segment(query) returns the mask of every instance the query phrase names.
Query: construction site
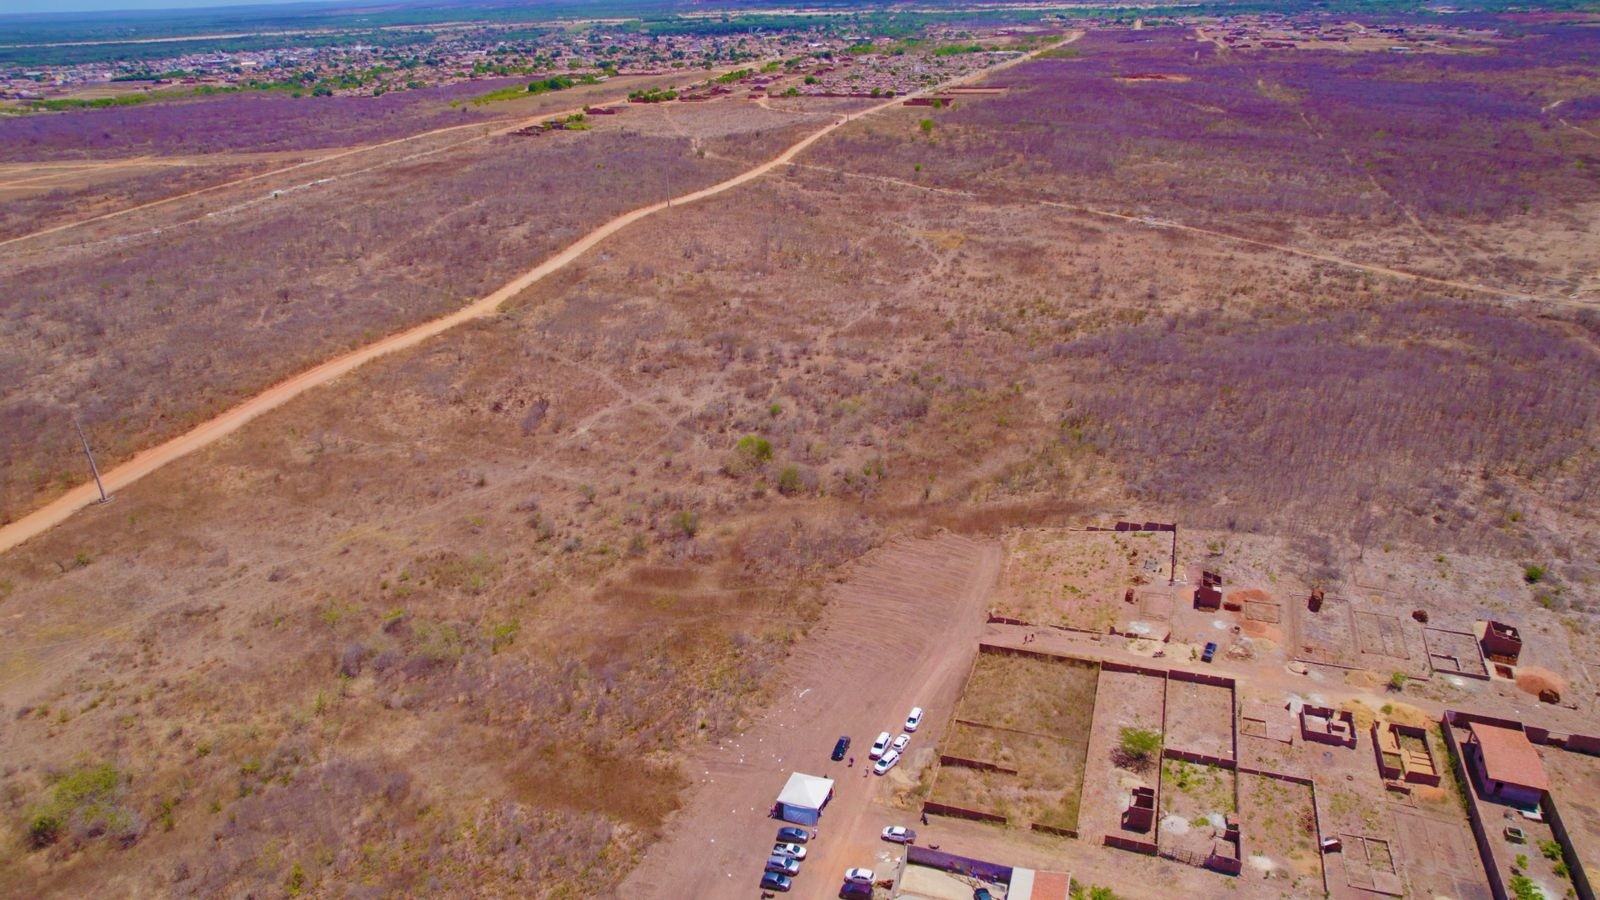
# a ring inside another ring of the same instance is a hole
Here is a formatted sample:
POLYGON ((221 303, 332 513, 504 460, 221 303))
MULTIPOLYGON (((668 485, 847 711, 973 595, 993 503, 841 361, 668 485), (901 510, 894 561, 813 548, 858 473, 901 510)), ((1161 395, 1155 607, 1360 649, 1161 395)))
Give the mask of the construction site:
MULTIPOLYGON (((1011 533, 985 630, 940 745, 920 812, 997 855, 966 855, 953 837, 935 854, 911 854, 906 866, 954 871, 997 896, 1047 897, 1031 879, 1025 892, 1007 894, 1005 846, 1035 865, 1050 845, 1080 888, 1093 882, 1081 860, 1111 853, 1143 859, 1129 869, 1201 891, 1242 890, 1249 896, 1406 897, 1593 897, 1591 882, 1600 824, 1593 800, 1600 772, 1600 739, 1583 733, 1569 685, 1585 671, 1554 654, 1532 665, 1515 624, 1460 615, 1425 586, 1398 591, 1384 579, 1285 592, 1283 573, 1271 571, 1272 541, 1184 535, 1153 522, 1099 528, 1011 533), (1464 709, 1513 709, 1529 710, 1527 722, 1464 709)), ((1120 896, 1144 896, 1124 879, 1109 885, 1120 896)), ((895 896, 944 897, 908 888, 895 896)))

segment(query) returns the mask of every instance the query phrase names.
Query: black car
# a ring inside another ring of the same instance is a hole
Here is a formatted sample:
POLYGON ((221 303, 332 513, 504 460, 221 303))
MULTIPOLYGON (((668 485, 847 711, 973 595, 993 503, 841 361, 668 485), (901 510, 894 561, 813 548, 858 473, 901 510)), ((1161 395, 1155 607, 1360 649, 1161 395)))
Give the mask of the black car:
POLYGON ((872 885, 854 882, 846 882, 841 888, 838 896, 843 900, 870 900, 874 893, 872 885))
POLYGON ((846 735, 839 738, 834 747, 831 758, 835 761, 839 761, 844 759, 851 744, 851 738, 846 735))
POLYGON ((1202 656, 1202 661, 1206 663, 1211 663, 1218 649, 1218 645, 1214 642, 1208 642, 1205 646, 1202 656))
POLYGON ((781 874, 768 872, 763 875, 760 884, 762 890, 785 892, 789 891, 792 885, 792 880, 788 877, 781 874))
POLYGON ((808 842, 812 836, 810 832, 794 827, 783 827, 777 830, 776 841, 780 843, 788 843, 803 844, 808 842))

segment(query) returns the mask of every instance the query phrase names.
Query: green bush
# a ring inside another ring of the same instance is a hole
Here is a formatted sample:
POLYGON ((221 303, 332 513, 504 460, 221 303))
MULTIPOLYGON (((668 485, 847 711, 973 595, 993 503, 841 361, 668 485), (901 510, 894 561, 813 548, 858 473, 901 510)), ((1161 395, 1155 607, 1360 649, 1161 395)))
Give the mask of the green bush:
POLYGON ((792 496, 799 493, 804 489, 800 471, 797 466, 788 466, 781 471, 778 478, 778 491, 785 496, 792 496))
POLYGON ((47 811, 34 814, 30 819, 27 827, 29 842, 33 848, 38 849, 51 845, 59 839, 64 824, 60 816, 56 813, 47 811))
POLYGON ((750 434, 738 442, 736 449, 739 454, 752 464, 764 463, 771 460, 773 455, 772 446, 768 440, 750 434))
POLYGON ((31 807, 26 814, 26 829, 31 847, 41 848, 57 842, 69 826, 90 834, 111 833, 126 839, 136 836, 139 830, 137 818, 119 802, 125 778, 113 765, 106 764, 97 766, 84 766, 67 773, 55 781, 48 802, 31 807))
POLYGON ((1161 744, 1161 734, 1156 730, 1124 727, 1120 731, 1120 749, 1130 757, 1142 759, 1150 757, 1159 751, 1161 744))

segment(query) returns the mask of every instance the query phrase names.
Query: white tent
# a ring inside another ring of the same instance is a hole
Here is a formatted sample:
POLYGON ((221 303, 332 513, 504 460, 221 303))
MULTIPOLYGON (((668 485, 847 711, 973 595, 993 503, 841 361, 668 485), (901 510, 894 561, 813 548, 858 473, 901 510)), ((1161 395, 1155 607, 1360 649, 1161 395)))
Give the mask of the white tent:
POLYGON ((798 773, 793 773, 778 797, 776 809, 777 817, 791 823, 803 825, 816 825, 823 808, 832 797, 834 783, 832 779, 798 773))

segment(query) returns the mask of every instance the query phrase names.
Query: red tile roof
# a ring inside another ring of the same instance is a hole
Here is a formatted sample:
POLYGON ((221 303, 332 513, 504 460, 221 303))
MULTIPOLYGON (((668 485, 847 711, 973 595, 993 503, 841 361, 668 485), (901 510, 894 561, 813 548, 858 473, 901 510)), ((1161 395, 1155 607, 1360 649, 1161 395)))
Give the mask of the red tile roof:
POLYGON ((1549 784, 1539 756, 1525 732, 1474 722, 1469 726, 1474 739, 1479 746, 1486 775, 1491 780, 1538 790, 1549 790, 1549 784))
POLYGON ((1069 876, 1065 873, 1038 871, 1035 876, 1032 896, 1032 900, 1064 900, 1069 896, 1071 880, 1069 876))

